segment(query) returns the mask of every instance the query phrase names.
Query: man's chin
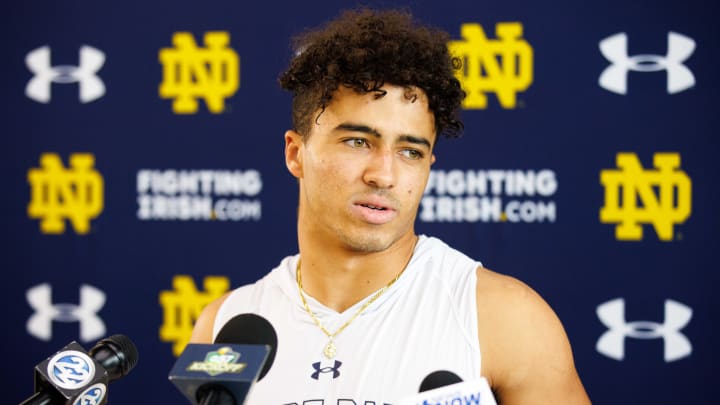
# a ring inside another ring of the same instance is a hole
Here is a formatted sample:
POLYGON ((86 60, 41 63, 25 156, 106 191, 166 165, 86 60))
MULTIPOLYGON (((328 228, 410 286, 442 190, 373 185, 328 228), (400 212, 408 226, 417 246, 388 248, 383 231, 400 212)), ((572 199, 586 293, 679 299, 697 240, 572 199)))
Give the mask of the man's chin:
POLYGON ((355 237, 346 235, 342 239, 347 249, 357 253, 378 253, 387 250, 392 245, 393 241, 391 238, 367 237, 355 237))

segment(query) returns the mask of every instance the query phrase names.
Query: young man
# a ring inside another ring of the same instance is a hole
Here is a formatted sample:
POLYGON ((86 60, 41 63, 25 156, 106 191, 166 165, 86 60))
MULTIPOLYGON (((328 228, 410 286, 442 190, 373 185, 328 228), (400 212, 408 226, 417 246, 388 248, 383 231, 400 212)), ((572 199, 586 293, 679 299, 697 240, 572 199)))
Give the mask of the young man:
POLYGON ((463 126, 455 117, 464 94, 452 72, 461 66, 447 54, 448 34, 415 25, 409 15, 399 12, 347 12, 320 30, 305 35, 298 40, 298 54, 280 80, 283 87, 293 92, 293 129, 285 133, 286 166, 299 182, 298 239, 300 254, 285 258, 279 266, 255 284, 241 287, 209 305, 198 320, 191 341, 210 344, 224 323, 239 313, 257 313, 270 321, 279 335, 277 353, 271 371, 253 387, 247 404, 391 404, 416 393, 423 378, 436 370, 450 370, 466 381, 486 376, 501 404, 586 404, 590 402, 575 370, 570 346, 562 326, 550 307, 524 283, 491 271, 435 238, 415 235, 414 222, 434 158, 433 148, 440 134, 455 136, 463 126))

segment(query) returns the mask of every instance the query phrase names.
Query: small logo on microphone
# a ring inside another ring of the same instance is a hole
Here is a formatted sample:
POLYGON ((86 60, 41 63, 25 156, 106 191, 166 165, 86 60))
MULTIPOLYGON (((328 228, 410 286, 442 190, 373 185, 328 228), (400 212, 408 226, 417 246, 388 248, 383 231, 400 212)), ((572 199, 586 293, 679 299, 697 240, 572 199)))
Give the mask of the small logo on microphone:
POLYGON ((69 389, 77 389, 81 388, 90 382, 95 374, 95 366, 91 358, 87 355, 79 351, 71 350, 67 350, 56 354, 48 363, 47 373, 54 384, 62 388, 69 389))
POLYGON ((318 380, 321 373, 333 373, 333 379, 339 378, 340 374, 339 369, 342 364, 342 362, 335 360, 333 367, 321 367, 321 362, 318 362, 311 364, 315 371, 314 371, 311 376, 313 379, 318 380))
POLYGON ((246 368, 247 364, 243 363, 236 364, 240 357, 240 353, 235 352, 229 347, 222 347, 216 351, 208 352, 203 362, 194 362, 185 370, 190 371, 198 371, 205 372, 213 377, 224 373, 232 373, 236 374, 240 373, 246 368))
POLYGON ((97 405, 101 404, 104 398, 107 391, 106 385, 102 383, 98 383, 91 386, 78 396, 77 400, 72 405, 97 405))

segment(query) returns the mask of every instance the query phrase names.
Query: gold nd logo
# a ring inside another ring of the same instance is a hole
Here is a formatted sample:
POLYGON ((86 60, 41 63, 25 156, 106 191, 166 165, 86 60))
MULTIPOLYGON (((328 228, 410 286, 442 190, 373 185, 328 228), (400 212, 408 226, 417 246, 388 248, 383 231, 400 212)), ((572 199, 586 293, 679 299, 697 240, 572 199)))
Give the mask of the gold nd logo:
POLYGON ((173 342, 173 352, 175 356, 179 356, 185 348, 190 339, 195 322, 205 306, 228 291, 230 283, 226 277, 205 277, 203 283, 205 292, 198 291, 191 276, 179 275, 173 278, 173 291, 161 291, 159 295, 159 301, 163 308, 164 318, 159 333, 161 341, 173 342))
POLYGON ((605 189, 605 204, 600 211, 600 223, 616 223, 616 239, 630 241, 642 240, 643 230, 640 224, 652 224, 660 240, 669 242, 674 236, 674 224, 682 223, 691 215, 691 181, 684 171, 678 170, 680 166, 680 155, 676 153, 655 153, 653 160, 656 170, 644 170, 636 154, 632 153, 618 153, 616 157, 617 170, 601 170, 600 181, 605 189), (638 198, 643 206, 638 205, 638 198))
POLYGON ((230 37, 227 32, 207 32, 204 36, 205 49, 198 48, 192 34, 185 32, 178 32, 173 35, 172 41, 175 48, 162 48, 159 53, 159 60, 163 67, 163 81, 159 87, 159 94, 161 98, 174 98, 173 105, 173 111, 178 114, 193 114, 197 112, 198 106, 197 98, 204 98, 206 104, 209 111, 216 114, 225 111, 225 98, 232 96, 239 87, 239 57, 233 49, 228 48, 230 37))
POLYGON ((103 211, 104 195, 104 185, 102 176, 94 169, 95 158, 92 154, 75 153, 70 156, 70 170, 64 167, 59 156, 53 153, 43 153, 40 158, 40 168, 33 168, 28 171, 28 180, 31 186, 31 199, 27 210, 30 218, 41 219, 40 226, 41 232, 48 234, 62 234, 65 230, 65 224, 64 219, 69 219, 75 231, 79 234, 88 234, 90 227, 90 220, 95 218, 103 211))
POLYGON ((467 23, 461 25, 461 34, 463 40, 448 42, 449 53, 455 57, 459 57, 463 62, 463 69, 456 72, 456 77, 461 83, 467 95, 463 102, 463 109, 487 109, 487 92, 495 92, 502 108, 508 109, 515 108, 517 92, 526 90, 533 81, 533 48, 522 38, 523 28, 521 23, 496 23, 496 36, 500 39, 494 40, 488 40, 481 24, 467 23))

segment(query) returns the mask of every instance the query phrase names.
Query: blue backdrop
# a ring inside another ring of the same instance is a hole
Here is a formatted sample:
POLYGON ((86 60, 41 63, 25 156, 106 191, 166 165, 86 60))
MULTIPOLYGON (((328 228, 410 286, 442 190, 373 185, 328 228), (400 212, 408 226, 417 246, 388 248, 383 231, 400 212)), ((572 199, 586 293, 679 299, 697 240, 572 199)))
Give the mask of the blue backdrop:
MULTIPOLYGON (((283 132, 290 127, 290 96, 279 89, 277 78, 292 55, 288 38, 333 17, 356 2, 233 2, 229 1, 59 2, 33 0, 8 5, 0 17, 3 51, 0 121, 5 198, 1 199, 4 227, 0 294, 6 315, 1 351, 9 367, 3 378, 13 404, 32 394, 32 367, 73 339, 88 348, 107 335, 122 332, 136 341, 141 361, 130 375, 110 386, 110 403, 184 403, 166 377, 202 306, 230 288, 256 280, 297 248, 295 224, 297 185, 283 165, 283 132)), ((713 337, 719 314, 713 291, 719 283, 711 255, 717 247, 718 159, 718 39, 717 9, 711 1, 445 1, 367 1, 367 6, 407 6, 419 20, 445 29, 452 36, 451 48, 468 62, 463 84, 473 95, 461 113, 467 130, 460 140, 441 140, 416 227, 419 232, 439 237, 495 270, 523 279, 549 302, 564 323, 574 351, 577 368, 594 404, 714 403, 711 368, 719 353, 713 337)))

